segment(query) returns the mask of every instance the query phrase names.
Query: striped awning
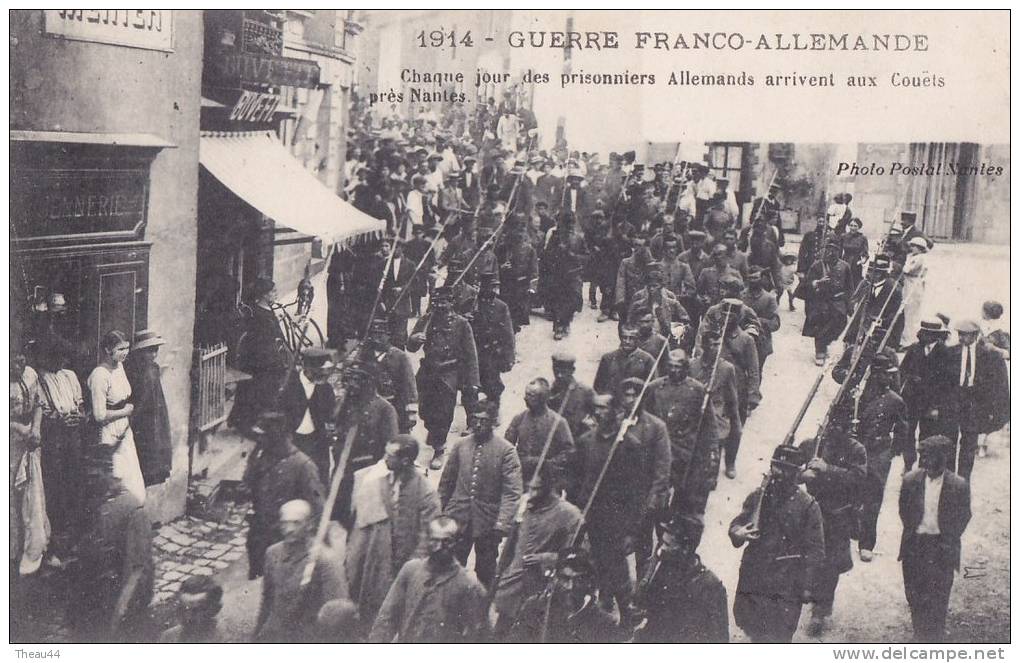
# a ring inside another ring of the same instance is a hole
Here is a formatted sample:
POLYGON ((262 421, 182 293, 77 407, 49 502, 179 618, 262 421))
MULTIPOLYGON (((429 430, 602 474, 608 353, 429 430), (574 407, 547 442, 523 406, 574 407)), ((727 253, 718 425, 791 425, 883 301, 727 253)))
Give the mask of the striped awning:
POLYGON ((334 194, 288 152, 275 136, 267 132, 202 132, 200 142, 200 163, 212 175, 240 198, 278 224, 305 234, 322 238, 327 244, 348 241, 365 234, 379 235, 385 231, 385 222, 367 215, 334 194))

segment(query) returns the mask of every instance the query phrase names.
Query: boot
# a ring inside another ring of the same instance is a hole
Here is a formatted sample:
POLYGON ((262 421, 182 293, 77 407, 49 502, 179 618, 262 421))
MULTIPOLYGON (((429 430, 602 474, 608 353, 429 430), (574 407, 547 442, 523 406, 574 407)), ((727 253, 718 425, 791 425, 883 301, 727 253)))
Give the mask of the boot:
POLYGON ((429 465, 429 469, 437 471, 442 469, 444 462, 444 456, 445 448, 442 447, 435 448, 433 457, 429 465))

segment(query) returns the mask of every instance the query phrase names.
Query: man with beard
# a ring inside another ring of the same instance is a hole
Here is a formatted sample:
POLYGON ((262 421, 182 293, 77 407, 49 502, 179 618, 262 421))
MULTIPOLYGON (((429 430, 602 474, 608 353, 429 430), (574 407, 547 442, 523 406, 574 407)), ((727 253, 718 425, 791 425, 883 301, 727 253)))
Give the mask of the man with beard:
POLYGON ((248 516, 249 529, 246 542, 249 564, 249 579, 255 579, 263 574, 266 549, 281 538, 276 526, 281 506, 292 500, 303 500, 311 505, 316 514, 323 506, 325 492, 320 474, 314 463, 292 443, 292 432, 283 413, 271 412, 260 417, 260 427, 265 431, 247 465, 243 479, 251 495, 251 506, 248 516))
POLYGON ((809 461, 801 477, 808 491, 817 502, 822 513, 825 553, 825 560, 818 568, 811 591, 815 601, 808 628, 808 635, 817 636, 826 630, 832 611, 835 591, 841 574, 848 572, 853 566, 850 543, 855 527, 855 513, 867 476, 867 454, 865 448, 850 435, 850 418, 839 403, 827 426, 817 437, 803 441, 800 445, 809 461))
POLYGON ((531 297, 537 291, 539 276, 539 264, 536 250, 528 239, 527 218, 516 213, 508 225, 509 234, 507 242, 501 244, 498 252, 502 254, 500 268, 501 291, 500 298, 507 304, 513 324, 514 333, 519 332, 522 327, 530 323, 531 297))
POLYGON ((922 320, 916 343, 907 347, 900 366, 900 372, 902 385, 901 394, 906 406, 907 420, 907 436, 902 447, 898 449, 903 455, 905 472, 911 470, 916 460, 916 442, 945 431, 950 396, 956 383, 949 359, 950 349, 944 344, 950 332, 947 326, 937 318, 922 320))
MULTIPOLYGON (((661 263, 648 264, 646 286, 635 294, 627 318, 632 324, 636 322, 640 314, 648 313, 652 318, 652 329, 657 334, 668 340, 672 347, 683 346, 688 347, 693 340, 693 335, 690 331, 691 320, 687 311, 680 303, 673 292, 664 287, 665 277, 661 263)), ((656 344, 654 353, 647 347, 641 346, 655 358, 661 345, 656 344)))
POLYGON ((591 407, 595 393, 593 389, 576 381, 574 374, 576 366, 576 357, 567 350, 559 350, 552 355, 552 371, 554 378, 550 393, 548 405, 552 410, 559 412, 567 422, 573 438, 576 442, 588 428, 586 421, 591 414, 591 407))
POLYGON ((321 544, 314 543, 315 513, 311 505, 303 500, 293 500, 282 505, 279 510, 279 528, 284 538, 266 551, 265 574, 262 583, 262 598, 253 639, 258 642, 307 642, 314 639, 314 626, 319 609, 330 600, 347 598, 348 592, 342 561, 338 555, 339 535, 337 530, 332 530, 321 544), (306 585, 302 578, 313 554, 315 560, 310 580, 306 585))
POLYGON ((898 560, 902 562, 904 588, 911 615, 915 642, 941 642, 945 640, 945 625, 954 574, 960 568, 961 546, 960 540, 971 518, 969 483, 947 467, 953 448, 953 442, 944 436, 936 435, 919 442, 919 468, 904 476, 899 498, 899 513, 903 528, 898 560))
POLYGON ((557 488, 576 479, 573 470, 575 451, 573 435, 566 420, 548 406, 550 386, 546 378, 535 378, 526 387, 524 396, 526 410, 515 415, 506 430, 505 437, 516 449, 522 462, 528 459, 536 461, 543 456, 546 440, 551 440, 543 462, 551 469, 550 477, 557 488))
POLYGON ((483 585, 490 589, 494 579, 499 544, 510 530, 522 493, 522 482, 519 456, 513 445, 505 439, 492 433, 497 411, 489 403, 481 402, 473 410, 470 417, 471 434, 455 442, 439 482, 439 492, 445 515, 455 518, 463 535, 455 547, 455 554, 461 564, 465 564, 471 551, 475 551, 475 574, 483 585))
POLYGON ((586 551, 580 548, 574 548, 559 553, 554 578, 543 592, 525 602, 507 638, 510 643, 562 643, 566 644, 617 643, 628 640, 630 632, 625 625, 618 626, 611 615, 598 605, 595 567, 586 551))
POLYGON ((387 443, 384 460, 356 473, 352 504, 354 521, 348 540, 345 561, 346 574, 352 596, 358 604, 363 623, 370 627, 397 573, 409 559, 424 557, 427 552, 427 525, 442 512, 438 494, 430 482, 417 467, 416 461, 419 451, 418 443, 414 436, 402 434, 387 443))
POLYGON ((638 347, 638 331, 636 327, 628 324, 620 327, 619 332, 620 344, 619 348, 603 355, 598 367, 593 386, 595 391, 599 393, 610 393, 626 378, 635 377, 643 380, 649 376, 654 369, 656 359, 638 347))
POLYGON ((608 403, 603 399, 596 399, 595 408, 597 427, 582 438, 580 470, 582 478, 575 503, 584 504, 594 497, 586 522, 594 556, 603 582, 602 603, 608 612, 615 597, 620 613, 621 624, 632 624, 633 610, 631 599, 633 588, 627 569, 627 555, 635 554, 638 577, 642 576, 651 553, 654 524, 661 521, 668 507, 671 460, 670 442, 665 422, 637 406, 644 380, 630 377, 621 383, 608 403), (609 463, 601 483, 596 487, 599 475, 609 463), (618 436, 622 439, 610 458, 610 454, 618 436))
POLYGON ((453 311, 453 295, 451 287, 443 286, 435 289, 432 298, 433 312, 426 330, 413 333, 409 339, 408 351, 415 352, 424 346, 424 354, 417 375, 421 417, 428 432, 427 444, 435 451, 429 468, 436 470, 441 469, 446 442, 452 422, 458 390, 467 398, 467 403, 476 400, 479 381, 478 359, 472 331, 468 321, 453 311))
POLYGON ((343 376, 344 397, 335 420, 337 435, 331 452, 335 472, 345 446, 351 444, 346 470, 332 515, 349 530, 351 523, 350 507, 355 473, 359 470, 377 463, 384 456, 386 443, 393 439, 399 432, 397 414, 392 405, 377 394, 377 366, 357 359, 345 368, 343 376))
POLYGON ((690 376, 708 388, 711 381, 711 410, 715 415, 715 429, 717 437, 724 445, 725 475, 732 480, 736 476, 735 463, 741 440, 743 424, 740 412, 739 387, 737 383, 736 372, 732 364, 719 354, 722 348, 721 336, 718 331, 707 329, 701 336, 701 351, 690 363, 690 376))
POLYGON ((427 559, 411 559, 401 568, 382 605, 369 636, 369 642, 378 643, 400 642, 405 643, 462 643, 475 642, 488 631, 484 588, 458 563, 454 553, 460 532, 457 521, 447 516, 439 516, 430 522, 428 528, 428 541, 429 553, 427 559))
POLYGON ((803 603, 810 602, 814 578, 825 559, 822 516, 818 505, 812 497, 798 486, 798 480, 804 461, 804 454, 797 446, 780 445, 773 453, 770 472, 765 486, 757 488, 744 500, 741 511, 730 524, 729 535, 734 547, 746 546, 742 557, 733 609, 736 624, 755 642, 790 642, 799 622, 803 603))
POLYGON ((542 259, 549 267, 549 286, 546 299, 553 321, 554 339, 559 341, 569 334, 574 314, 581 309, 582 297, 582 273, 584 266, 586 251, 583 239, 574 231, 574 215, 565 211, 560 217, 560 223, 551 232, 542 259))
POLYGON ((222 607, 223 588, 210 576, 190 576, 181 582, 177 595, 179 624, 164 630, 159 639, 159 644, 186 643, 218 643, 226 641, 226 635, 219 629, 217 616, 222 607))
POLYGON ((334 431, 332 419, 336 403, 333 389, 326 381, 332 366, 328 349, 306 348, 301 353, 302 370, 291 372, 290 377, 279 396, 280 408, 287 418, 288 426, 293 433, 293 444, 314 462, 319 472, 320 479, 325 483, 329 479, 329 449, 334 431))
POLYGON ((480 385, 479 389, 497 408, 505 387, 500 374, 510 371, 516 360, 514 329, 509 310, 506 304, 498 298, 499 281, 497 273, 483 273, 481 277, 477 305, 471 324, 477 354, 480 385))
POLYGON ((668 375, 650 383, 646 399, 646 409, 666 423, 670 441, 672 458, 671 481, 673 488, 673 501, 670 508, 675 518, 679 513, 701 519, 704 514, 710 492, 716 488, 720 462, 719 439, 716 427, 716 416, 711 398, 705 402, 706 385, 690 377, 690 362, 686 351, 678 349, 670 352, 668 358, 668 375))
POLYGON ((822 367, 828 357, 828 348, 831 342, 837 339, 847 321, 850 283, 849 266, 839 258, 841 250, 837 243, 831 242, 826 246, 822 260, 817 261, 809 270, 802 283, 803 296, 805 300, 805 319, 802 335, 814 338, 815 354, 815 364, 822 367))
POLYGON ((494 596, 494 606, 498 615, 496 630, 497 639, 508 631, 524 602, 540 593, 547 581, 547 574, 554 569, 559 552, 567 548, 581 523, 581 514, 577 507, 560 498, 555 489, 558 480, 554 468, 548 462, 539 466, 537 457, 522 458, 522 476, 529 486, 523 513, 519 510, 512 530, 503 551, 497 571, 497 586, 494 596))
POLYGON ((398 428, 401 433, 409 433, 417 423, 418 415, 418 391, 409 353, 390 344, 390 327, 386 317, 377 317, 372 324, 364 344, 359 349, 359 358, 366 363, 376 367, 378 394, 393 406, 398 418, 398 428))
POLYGON ((702 564, 697 552, 704 526, 698 517, 675 517, 663 530, 661 543, 649 564, 650 572, 641 582, 636 594, 636 603, 647 617, 636 630, 634 640, 638 643, 729 643, 729 635, 726 590, 719 578, 702 564))
POLYGON ((877 521, 882 505, 885 488, 890 468, 893 449, 903 448, 907 432, 906 404, 893 387, 897 382, 897 366, 883 355, 877 355, 871 363, 869 383, 877 393, 873 399, 857 408, 855 419, 860 421, 860 439, 867 453, 867 475, 862 489, 860 514, 859 555, 862 562, 871 562, 877 541, 877 521))

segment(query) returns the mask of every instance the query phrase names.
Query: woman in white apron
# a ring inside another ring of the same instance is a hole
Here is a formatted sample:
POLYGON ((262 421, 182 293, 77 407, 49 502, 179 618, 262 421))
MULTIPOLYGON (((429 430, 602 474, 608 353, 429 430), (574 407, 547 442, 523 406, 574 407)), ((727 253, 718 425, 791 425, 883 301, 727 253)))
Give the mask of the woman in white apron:
POLYGON ((927 273, 926 258, 928 247, 924 237, 915 237, 909 241, 908 245, 910 253, 906 258, 902 272, 903 278, 902 300, 904 309, 904 324, 901 345, 905 347, 916 341, 916 335, 920 327, 922 313, 921 309, 924 296, 926 273, 927 273))
POLYGON ((115 330, 104 335, 101 344, 101 360, 87 380, 92 402, 93 417, 99 429, 98 443, 114 447, 113 458, 113 475, 121 479, 127 491, 144 505, 146 493, 129 419, 134 407, 128 401, 131 394, 131 387, 124 370, 123 363, 129 353, 130 345, 124 334, 115 330))

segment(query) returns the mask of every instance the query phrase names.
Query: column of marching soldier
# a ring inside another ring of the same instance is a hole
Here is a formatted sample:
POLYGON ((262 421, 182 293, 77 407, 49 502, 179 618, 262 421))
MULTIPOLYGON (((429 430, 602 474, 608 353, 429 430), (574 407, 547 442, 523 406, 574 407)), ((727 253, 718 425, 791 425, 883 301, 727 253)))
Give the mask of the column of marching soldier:
MULTIPOLYGON (((729 638, 726 588, 696 555, 706 506, 721 471, 734 478, 742 427, 761 399, 760 374, 780 322, 776 307, 786 281, 778 246, 776 188, 755 203, 750 230, 739 233, 721 195, 700 204, 694 177, 676 183, 696 193, 691 212, 630 217, 635 198, 656 202, 655 184, 632 165, 608 221, 608 244, 577 230, 568 194, 544 236, 515 199, 525 173, 491 203, 495 216, 452 212, 408 265, 408 244, 390 236, 375 248, 377 292, 365 297, 364 334, 347 343, 335 394, 326 377, 338 371, 330 351, 307 349, 277 398, 281 410, 261 417, 262 440, 246 474, 255 500, 249 544, 252 577, 266 574, 256 639, 407 642, 498 640, 518 642, 726 642, 729 638), (618 319, 619 347, 602 356, 592 389, 573 379, 575 357, 565 348, 552 354, 552 380, 537 377, 526 385, 526 409, 495 434, 504 374, 515 364, 515 332, 543 305, 558 340, 569 334, 571 317, 583 306, 581 286, 585 276, 602 295, 600 321, 618 319), (431 469, 442 472, 437 491, 418 467, 419 443, 410 433, 420 413, 432 448, 431 469), (449 441, 458 392, 471 433, 449 441), (344 558, 335 555, 337 531, 332 520, 349 531, 344 558), (407 334, 411 312, 422 311, 419 293, 428 293, 428 307, 407 334), (424 352, 416 376, 408 352, 424 352), (632 255, 610 264, 622 243, 632 255), (474 551, 474 577, 463 568, 474 551), (438 287, 435 265, 447 272, 438 287)), ((870 562, 891 455, 902 452, 908 470, 901 493, 903 579, 917 640, 941 640, 961 535, 970 516, 968 480, 979 435, 1002 427, 1008 412, 1004 362, 971 321, 956 323, 961 344, 947 349, 948 328, 943 320, 926 320, 899 364, 904 256, 917 232, 906 212, 861 276, 845 258, 841 218, 820 226, 797 293, 807 303, 805 334, 815 337, 819 374, 760 488, 749 494, 728 530, 734 546, 745 548, 733 605, 735 622, 753 641, 790 641, 805 605, 811 604, 809 635, 824 633, 840 574, 852 568, 851 540, 858 540, 860 561, 870 562), (829 371, 841 386, 816 436, 795 444, 797 426, 829 371), (838 362, 828 361, 827 346, 840 338, 846 343, 838 362)), ((604 211, 593 211, 596 225, 608 219, 604 211)))

